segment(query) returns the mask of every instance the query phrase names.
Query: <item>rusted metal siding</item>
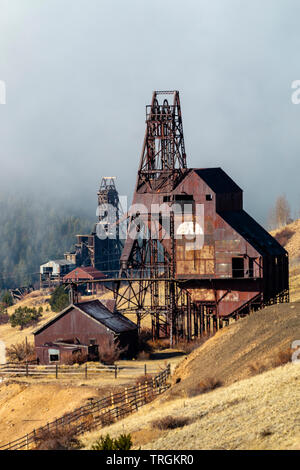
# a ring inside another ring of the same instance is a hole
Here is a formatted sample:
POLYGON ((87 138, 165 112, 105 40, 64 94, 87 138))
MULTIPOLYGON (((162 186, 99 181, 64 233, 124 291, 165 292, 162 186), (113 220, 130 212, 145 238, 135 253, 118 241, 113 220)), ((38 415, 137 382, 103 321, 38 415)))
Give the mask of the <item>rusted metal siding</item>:
POLYGON ((72 308, 52 323, 47 326, 41 331, 35 334, 35 344, 36 348, 43 346, 47 343, 52 343, 57 341, 64 342, 70 342, 75 343, 79 342, 78 346, 83 345, 89 346, 92 339, 101 351, 101 345, 105 339, 105 337, 118 338, 122 347, 128 346, 128 356, 132 356, 136 353, 137 333, 135 330, 126 332, 116 335, 110 330, 102 325, 100 323, 84 314, 76 308, 72 308))
POLYGON ((288 288, 288 274, 287 267, 288 261, 286 256, 263 256, 219 215, 218 210, 229 211, 242 209, 242 191, 237 191, 227 195, 217 194, 202 180, 196 172, 192 171, 177 188, 174 193, 193 194, 195 204, 204 204, 204 246, 199 250, 186 250, 186 240, 176 240, 176 278, 192 279, 197 286, 189 290, 193 302, 215 302, 218 316, 228 316, 259 295, 267 299, 288 288), (239 279, 233 279, 232 258, 242 258, 244 267, 243 272, 239 279), (211 200, 206 201, 206 195, 211 195, 211 200), (209 284, 204 280, 209 279, 209 284))

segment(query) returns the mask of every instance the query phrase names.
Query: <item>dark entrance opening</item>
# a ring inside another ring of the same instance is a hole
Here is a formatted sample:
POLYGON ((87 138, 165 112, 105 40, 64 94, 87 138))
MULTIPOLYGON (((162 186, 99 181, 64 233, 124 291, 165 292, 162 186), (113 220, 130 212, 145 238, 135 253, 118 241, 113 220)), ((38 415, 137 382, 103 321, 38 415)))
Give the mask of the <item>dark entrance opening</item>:
POLYGON ((253 258, 249 258, 249 278, 253 278, 254 274, 254 262, 253 258))
POLYGON ((232 277, 235 278, 240 278, 244 277, 244 258, 240 258, 232 258, 232 277))

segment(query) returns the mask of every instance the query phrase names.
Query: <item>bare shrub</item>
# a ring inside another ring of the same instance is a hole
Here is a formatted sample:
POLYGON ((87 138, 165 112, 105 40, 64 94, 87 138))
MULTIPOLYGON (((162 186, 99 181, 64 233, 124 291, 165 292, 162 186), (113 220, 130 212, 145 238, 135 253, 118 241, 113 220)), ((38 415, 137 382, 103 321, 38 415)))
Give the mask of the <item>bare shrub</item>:
POLYGON ((181 350, 187 354, 189 354, 206 342, 209 338, 213 336, 213 335, 206 334, 202 336, 202 337, 194 339, 193 341, 188 341, 183 339, 179 341, 175 344, 174 348, 181 350))
POLYGON ((87 362, 87 354, 86 354, 81 351, 77 351, 66 361, 68 365, 81 364, 87 362))
POLYGON ((152 338, 152 334, 150 329, 148 328, 142 328, 139 334, 138 341, 138 350, 140 354, 143 353, 148 354, 149 357, 151 355, 150 354, 153 350, 153 345, 151 344, 152 338))
POLYGON ((35 438, 35 450, 70 450, 81 449, 83 446, 80 440, 76 436, 76 428, 72 427, 65 427, 55 430, 51 431, 45 430, 38 433, 35 438))
POLYGON ((280 195, 277 199, 274 207, 270 211, 268 223, 270 228, 273 228, 282 227, 287 224, 292 222, 290 215, 291 209, 290 211, 290 206, 285 196, 286 195, 280 195))
POLYGON ((114 417, 109 413, 107 413, 100 417, 100 422, 102 427, 108 426, 114 423, 115 421, 114 417))
POLYGON ((155 339, 157 340, 153 340, 149 341, 149 343, 153 350, 160 350, 167 349, 170 347, 170 343, 169 339, 155 339))
POLYGON ((99 358, 101 362, 108 365, 112 365, 114 364, 116 360, 118 360, 122 353, 123 353, 127 351, 128 347, 122 348, 120 348, 120 343, 109 336, 104 336, 100 346, 99 347, 99 358))
POLYGON ((272 361, 267 362, 259 362, 259 361, 252 363, 248 366, 249 372, 250 370, 251 375, 257 375, 277 367, 279 367, 288 363, 291 361, 292 353, 292 351, 289 347, 288 349, 280 351, 278 353, 272 361))
POLYGON ((290 362, 291 362, 292 355, 293 351, 289 348, 285 350, 279 352, 273 361, 273 365, 274 367, 278 367, 286 364, 290 362))
POLYGON ((200 394, 206 393, 215 389, 222 386, 223 384, 221 381, 214 377, 207 377, 201 381, 191 389, 188 392, 188 396, 191 397, 196 396, 200 394))
POLYGON ((13 344, 9 347, 6 348, 6 353, 7 357, 10 362, 21 362, 26 360, 29 361, 34 361, 36 358, 35 348, 34 345, 28 344, 27 345, 25 341, 24 342, 15 344, 13 344))
POLYGON ((190 419, 186 417, 176 417, 169 415, 168 416, 152 421, 151 423, 154 428, 162 430, 174 429, 182 427, 190 423, 190 419))
POLYGON ((266 364, 257 361, 250 364, 249 364, 248 368, 251 375, 256 375, 265 372, 267 369, 268 371, 268 366, 266 364))
POLYGON ((144 374, 146 375, 142 375, 138 377, 137 376, 136 383, 138 385, 144 385, 145 383, 149 383, 151 382, 153 378, 151 374, 144 374))
POLYGON ((9 315, 5 312, 0 312, 0 325, 6 324, 9 323, 9 315))
POLYGON ((290 239, 294 234, 295 232, 289 228, 285 228, 282 230, 274 236, 275 239, 284 247, 285 247, 290 239))

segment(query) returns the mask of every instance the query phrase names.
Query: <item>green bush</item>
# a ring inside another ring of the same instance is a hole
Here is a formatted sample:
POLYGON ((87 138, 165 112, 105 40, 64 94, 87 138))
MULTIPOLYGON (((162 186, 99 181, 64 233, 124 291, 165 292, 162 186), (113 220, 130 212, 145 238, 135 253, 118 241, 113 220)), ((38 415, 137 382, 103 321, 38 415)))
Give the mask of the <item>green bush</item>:
POLYGON ((92 450, 130 450, 132 446, 132 442, 131 435, 129 434, 122 434, 117 438, 115 439, 111 438, 109 434, 108 434, 104 437, 105 436, 100 436, 100 437, 92 446, 92 450))
POLYGON ((68 294, 64 288, 63 286, 58 286, 51 295, 49 301, 52 311, 57 312, 59 312, 63 310, 69 305, 69 298, 68 294))
POLYGON ((9 320, 12 327, 20 326, 21 331, 24 327, 30 326, 38 322, 42 315, 42 311, 43 311, 42 307, 39 307, 39 309, 26 307, 18 307, 10 317, 9 320))
POLYGON ((12 306, 13 304, 13 299, 11 293, 8 291, 6 291, 2 296, 1 300, 6 307, 12 306))

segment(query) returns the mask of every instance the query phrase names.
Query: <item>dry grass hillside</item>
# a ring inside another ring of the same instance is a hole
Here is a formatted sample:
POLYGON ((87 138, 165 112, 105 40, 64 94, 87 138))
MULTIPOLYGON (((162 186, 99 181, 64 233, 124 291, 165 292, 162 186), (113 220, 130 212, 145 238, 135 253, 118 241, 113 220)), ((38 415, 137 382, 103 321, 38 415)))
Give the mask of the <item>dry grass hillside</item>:
POLYGON ((300 219, 299 219, 286 226, 282 227, 271 232, 271 235, 275 237, 280 244, 287 250, 289 254, 290 276, 290 297, 291 301, 300 301, 300 219))
POLYGON ((226 385, 250 376, 255 369, 267 369, 272 367, 276 361, 280 361, 281 353, 289 352, 293 341, 300 339, 300 303, 295 302, 288 304, 277 304, 256 312, 236 322, 221 330, 179 364, 174 375, 174 381, 180 380, 172 389, 172 394, 184 395, 195 387, 198 383, 212 377, 226 385))
POLYGON ((238 449, 300 449, 300 427, 299 423, 300 405, 300 364, 289 364, 256 376, 193 398, 179 399, 166 402, 162 398, 144 407, 137 413, 104 429, 88 433, 81 438, 87 450, 99 438, 100 434, 109 433, 113 438, 124 432, 131 433, 135 449, 174 450, 217 449, 231 450, 238 449), (176 429, 156 429, 155 421, 163 419, 167 422, 169 415, 181 422, 181 426, 176 429))
POLYGON ((118 391, 120 387, 110 384, 93 386, 86 384, 82 385, 53 383, 24 383, 11 380, 3 382, 0 386, 0 445, 5 444, 30 432, 34 429, 44 425, 69 412, 82 405, 89 403, 89 397, 97 398, 109 395, 111 391, 118 391))
POLYGON ((81 438, 88 450, 101 434, 109 433, 114 437, 123 432, 131 433, 135 448, 162 450, 173 449, 283 449, 300 448, 300 426, 298 417, 300 410, 300 364, 291 363, 291 345, 294 340, 300 340, 300 303, 282 304, 268 307, 234 323, 220 331, 178 364, 172 379, 172 387, 160 398, 125 419, 106 428, 88 433, 81 438), (171 416, 180 425, 175 429, 171 429, 172 423, 171 416), (220 386, 210 391, 211 384, 220 386), (157 420, 161 421, 157 428, 157 420))
MULTIPOLYGON (((21 301, 16 304, 8 308, 8 314, 11 315, 17 307, 35 307, 37 308, 41 306, 43 309, 43 315, 39 323, 45 322, 51 319, 57 313, 52 312, 50 306, 48 302, 50 296, 45 294, 43 291, 35 291, 25 296, 21 301)), ((0 340, 4 342, 7 347, 11 346, 13 344, 21 342, 25 340, 25 337, 27 337, 29 343, 33 343, 33 337, 32 333, 37 327, 36 325, 29 327, 25 328, 21 331, 19 327, 12 328, 10 324, 0 325, 0 340)))
POLYGON ((291 262, 300 261, 300 219, 297 220, 283 227, 277 229, 270 232, 272 236, 276 238, 279 243, 288 251, 291 262))

